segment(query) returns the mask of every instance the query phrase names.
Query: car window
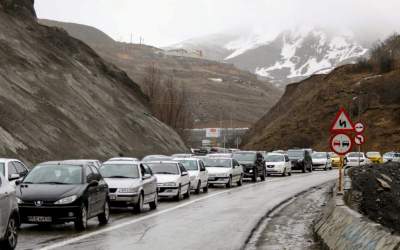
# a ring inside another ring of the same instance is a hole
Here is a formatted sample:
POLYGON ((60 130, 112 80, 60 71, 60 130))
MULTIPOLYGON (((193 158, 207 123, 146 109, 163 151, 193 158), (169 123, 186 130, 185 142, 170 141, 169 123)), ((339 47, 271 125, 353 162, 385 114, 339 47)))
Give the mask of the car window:
POLYGON ((148 163, 145 165, 148 165, 151 169, 154 174, 166 174, 179 175, 179 168, 177 164, 175 163, 148 163))
POLYGON ((14 161, 16 162, 13 162, 14 165, 16 169, 19 174, 26 173, 27 171, 27 170, 22 163, 18 162, 14 161))
POLYGON ((235 159, 234 158, 232 162, 233 166, 240 166, 239 162, 235 159))
POLYGON ((143 165, 144 170, 145 174, 149 174, 149 175, 153 176, 152 170, 146 165, 143 165))
POLYGON ((179 162, 179 167, 182 175, 183 172, 187 172, 187 171, 184 166, 180 163, 179 162))
POLYGON ((90 177, 91 177, 93 173, 90 167, 89 166, 85 166, 85 177, 87 181, 90 177))
POLYGON ((291 160, 289 158, 286 154, 285 156, 285 161, 288 162, 291 160))
POLYGON ((5 164, 4 163, 0 163, 0 175, 3 175, 4 177, 5 173, 5 164))
POLYGON ((47 184, 59 184, 57 183, 66 184, 82 184, 82 166, 74 165, 60 164, 62 165, 41 165, 34 167, 24 180, 24 183, 47 184))
POLYGON ((199 163, 200 167, 200 171, 205 171, 205 167, 203 161, 200 160, 199 163))
POLYGON ((13 163, 11 162, 9 162, 8 165, 8 176, 10 179, 11 175, 15 174, 19 174, 18 173, 13 163))

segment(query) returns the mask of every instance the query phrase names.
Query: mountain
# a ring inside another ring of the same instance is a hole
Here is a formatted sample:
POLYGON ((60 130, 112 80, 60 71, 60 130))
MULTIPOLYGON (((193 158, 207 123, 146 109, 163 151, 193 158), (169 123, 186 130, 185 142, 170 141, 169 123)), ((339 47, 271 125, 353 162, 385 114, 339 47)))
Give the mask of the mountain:
POLYGON ((340 106, 348 110, 353 121, 360 120, 364 122, 367 128, 365 132, 366 144, 362 146, 362 151, 400 151, 400 93, 399 89, 400 85, 400 36, 392 36, 383 44, 371 51, 371 59, 352 65, 345 65, 337 68, 327 75, 316 75, 297 83, 289 84, 284 94, 278 103, 261 119, 255 124, 245 136, 242 146, 247 149, 261 149, 265 150, 286 149, 295 147, 312 148, 321 151, 329 151, 330 126, 340 106))
MULTIPOLYGON (((282 92, 269 82, 259 80, 255 74, 239 69, 232 64, 219 62, 202 58, 198 56, 181 56, 189 52, 176 47, 174 50, 162 49, 140 44, 130 44, 113 41, 113 43, 108 45, 103 41, 109 41, 109 37, 99 30, 92 37, 88 37, 87 26, 76 24, 71 24, 47 20, 40 20, 41 24, 62 28, 74 37, 83 41, 93 48, 100 56, 121 68, 145 91, 147 87, 145 82, 146 70, 149 66, 154 65, 161 70, 163 80, 172 78, 177 86, 184 86, 188 95, 186 104, 194 118, 194 126, 198 128, 223 126, 224 127, 249 127, 256 121, 277 102, 282 92)), ((213 42, 226 41, 232 37, 214 37, 213 42)), ((161 100, 150 100, 156 102, 161 100)))
POLYGON ((0 0, 0 154, 5 157, 16 157, 32 163, 49 160, 72 158, 98 158, 103 160, 121 153, 138 157, 151 153, 165 153, 180 152, 186 149, 182 140, 172 129, 153 117, 150 112, 148 99, 142 92, 137 84, 128 77, 126 73, 104 60, 84 43, 70 36, 64 31, 58 28, 43 26, 37 22, 33 2, 29 0, 0 0))
POLYGON ((214 56, 209 51, 218 51, 218 59, 228 63, 232 63, 240 68, 254 73, 261 77, 269 80, 275 83, 279 86, 302 79, 314 74, 325 73, 330 71, 337 66, 348 63, 354 62, 360 57, 366 55, 367 51, 350 33, 342 33, 330 31, 319 28, 300 27, 295 29, 276 33, 263 34, 251 33, 238 36, 231 35, 227 36, 220 35, 215 37, 233 38, 229 40, 220 39, 215 42, 212 37, 208 38, 194 39, 178 44, 172 47, 201 51, 205 51, 202 55, 206 58, 214 59, 214 56), (212 43, 214 48, 210 49, 212 43))

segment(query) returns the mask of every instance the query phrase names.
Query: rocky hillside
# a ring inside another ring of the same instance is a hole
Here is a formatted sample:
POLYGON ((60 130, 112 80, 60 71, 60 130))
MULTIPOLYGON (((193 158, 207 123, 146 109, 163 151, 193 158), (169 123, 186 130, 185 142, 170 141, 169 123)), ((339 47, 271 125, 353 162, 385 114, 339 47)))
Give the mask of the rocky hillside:
POLYGON ((355 62, 357 58, 366 54, 367 50, 350 34, 343 34, 318 28, 300 27, 296 29, 289 30, 276 34, 259 34, 253 33, 237 35, 214 35, 196 39, 193 39, 171 46, 171 48, 179 48, 188 50, 187 56, 191 56, 193 51, 202 51, 205 58, 214 58, 216 54, 219 60, 231 63, 242 69, 252 72, 275 83, 279 86, 283 86, 287 83, 303 79, 313 74, 318 73, 329 72, 336 66, 351 62, 355 62), (211 54, 210 52, 217 51, 219 52, 211 54))
POLYGON ((87 36, 88 32, 85 32, 86 26, 45 20, 41 20, 42 24, 64 28, 73 36, 87 43, 101 56, 126 71, 129 76, 145 90, 144 78, 146 77, 146 68, 153 64, 161 70, 163 78, 173 77, 175 83, 184 85, 189 95, 187 104, 194 117, 194 126, 198 128, 221 126, 226 127, 232 126, 237 127, 249 127, 256 121, 277 102, 283 92, 267 82, 258 80, 256 75, 239 69, 231 64, 191 57, 182 56, 185 52, 180 50, 168 51, 144 45, 115 42, 110 46, 105 43, 111 39, 98 29, 94 39, 87 36))
POLYGON ((363 147, 363 151, 376 150, 383 151, 400 150, 400 73, 398 61, 400 57, 400 37, 392 38, 388 39, 386 43, 393 39, 393 46, 388 47, 384 44, 376 48, 370 61, 361 62, 356 65, 346 65, 338 68, 329 74, 313 76, 301 82, 288 85, 284 94, 281 99, 248 133, 243 144, 245 148, 263 149, 268 150, 280 148, 284 149, 294 147, 310 147, 319 150, 330 150, 328 146, 330 124, 335 114, 341 105, 349 110, 353 120, 357 120, 358 116, 367 126, 366 134, 367 142, 363 147), (395 54, 398 58, 392 58, 395 54))
POLYGON ((148 101, 139 88, 124 72, 100 58, 92 49, 82 42, 69 36, 65 31, 37 24, 32 0, 0 0, 0 150, 2 157, 18 157, 32 163, 47 160, 84 157, 105 159, 122 152, 127 155, 140 156, 150 153, 170 153, 184 150, 185 146, 179 136, 171 129, 149 114, 148 101))

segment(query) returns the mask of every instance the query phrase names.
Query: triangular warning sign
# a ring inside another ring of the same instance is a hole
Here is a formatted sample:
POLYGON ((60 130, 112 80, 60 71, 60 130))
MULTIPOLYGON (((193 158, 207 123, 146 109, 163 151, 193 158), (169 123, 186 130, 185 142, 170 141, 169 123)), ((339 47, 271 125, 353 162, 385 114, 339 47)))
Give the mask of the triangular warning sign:
POLYGON ((341 108, 337 114, 335 119, 331 127, 331 132, 342 132, 349 131, 347 132, 354 131, 354 125, 345 109, 343 108, 341 108))

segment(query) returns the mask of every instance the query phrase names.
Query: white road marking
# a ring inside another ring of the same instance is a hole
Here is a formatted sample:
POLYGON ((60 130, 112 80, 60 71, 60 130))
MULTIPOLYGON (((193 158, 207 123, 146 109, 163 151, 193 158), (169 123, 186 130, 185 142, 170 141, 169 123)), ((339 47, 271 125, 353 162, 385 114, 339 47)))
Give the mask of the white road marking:
POLYGON ((116 225, 112 226, 99 230, 83 235, 75 237, 41 248, 43 250, 49 250, 59 248, 94 236, 105 233, 131 225, 153 217, 161 215, 178 209, 184 207, 188 206, 194 203, 214 197, 220 195, 234 191, 237 191, 253 187, 258 185, 270 183, 271 182, 280 181, 280 178, 275 180, 255 183, 243 186, 238 188, 232 189, 227 189, 227 190, 212 194, 178 205, 174 207, 170 208, 151 214, 135 219, 116 225))

